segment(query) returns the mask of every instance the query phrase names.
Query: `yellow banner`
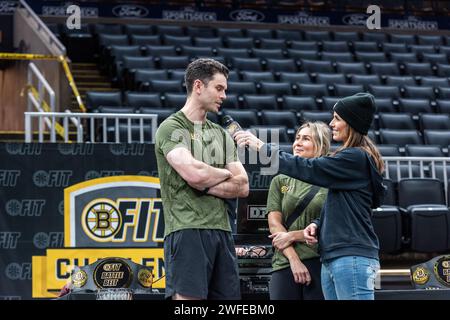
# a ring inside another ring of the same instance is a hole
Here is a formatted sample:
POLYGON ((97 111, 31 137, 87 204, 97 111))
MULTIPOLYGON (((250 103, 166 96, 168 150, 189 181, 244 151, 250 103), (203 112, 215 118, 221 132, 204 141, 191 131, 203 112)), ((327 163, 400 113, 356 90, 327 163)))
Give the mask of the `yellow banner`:
POLYGON ((33 290, 33 298, 41 298, 56 297, 63 286, 69 281, 71 271, 74 266, 83 266, 91 264, 100 259, 110 257, 114 257, 127 258, 136 263, 151 267, 153 267, 153 273, 154 279, 153 288, 165 288, 165 273, 163 263, 164 255, 163 248, 125 249, 98 248, 96 249, 84 249, 75 248, 71 249, 47 249, 46 257, 33 257, 32 286, 33 290))

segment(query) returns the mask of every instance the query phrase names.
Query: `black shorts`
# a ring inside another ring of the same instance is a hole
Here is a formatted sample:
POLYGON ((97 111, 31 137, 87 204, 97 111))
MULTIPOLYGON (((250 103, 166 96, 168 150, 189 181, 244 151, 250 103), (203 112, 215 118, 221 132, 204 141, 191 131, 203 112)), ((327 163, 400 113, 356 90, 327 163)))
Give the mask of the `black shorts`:
POLYGON ((192 297, 202 299, 231 299, 235 300, 240 299, 240 283, 233 239, 231 233, 222 230, 200 229, 186 229, 171 233, 165 238, 164 245, 164 252, 166 279, 166 284, 165 295, 167 299, 177 293, 184 296, 192 297))
POLYGON ((321 287, 321 263, 319 258, 313 258, 311 259, 302 260, 302 263, 305 265, 309 272, 311 277, 311 283, 308 285, 304 285, 299 283, 295 283, 291 268, 289 267, 272 272, 271 280, 269 285, 270 299, 273 300, 322 300, 324 299, 321 287))

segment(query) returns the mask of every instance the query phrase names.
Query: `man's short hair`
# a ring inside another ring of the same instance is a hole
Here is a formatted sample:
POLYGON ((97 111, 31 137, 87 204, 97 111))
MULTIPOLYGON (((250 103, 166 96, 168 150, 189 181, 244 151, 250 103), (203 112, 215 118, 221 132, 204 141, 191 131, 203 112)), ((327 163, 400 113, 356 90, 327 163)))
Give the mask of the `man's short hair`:
POLYGON ((213 59, 207 58, 201 58, 195 60, 189 64, 186 70, 185 77, 185 82, 187 90, 187 94, 189 95, 192 93, 193 85, 194 81, 198 79, 202 81, 206 86, 216 73, 222 73, 227 79, 229 72, 228 68, 221 63, 213 59))

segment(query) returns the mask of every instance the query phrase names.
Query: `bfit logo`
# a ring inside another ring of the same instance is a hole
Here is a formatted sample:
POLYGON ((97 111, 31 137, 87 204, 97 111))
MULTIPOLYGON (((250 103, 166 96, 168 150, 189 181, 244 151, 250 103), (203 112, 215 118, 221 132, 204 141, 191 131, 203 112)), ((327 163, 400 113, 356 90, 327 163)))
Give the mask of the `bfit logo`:
POLYGON ((70 181, 70 177, 74 174, 72 170, 48 170, 50 171, 38 170, 33 175, 33 180, 34 184, 38 187, 67 187, 70 181))
POLYGON ((265 220, 267 215, 267 211, 265 206, 249 205, 247 209, 247 216, 248 220, 265 220))
POLYGON ((24 144, 14 143, 7 143, 6 146, 6 151, 11 155, 41 155, 42 149, 42 144, 38 144, 28 143, 24 144))
POLYGON ((116 176, 86 181, 65 189, 65 247, 81 246, 88 247, 93 245, 103 247, 159 247, 163 240, 164 228, 164 220, 162 216, 162 203, 159 193, 159 179, 151 177, 139 176, 116 176))
POLYGON ((17 248, 18 240, 21 236, 23 232, 0 232, 0 249, 15 249, 17 248))
POLYGON ((18 170, 0 170, 0 186, 5 187, 15 187, 17 184, 18 178, 21 174, 22 173, 18 170))
POLYGON ((33 243, 35 247, 39 249, 54 248, 58 248, 63 247, 64 232, 50 232, 46 233, 44 232, 39 232, 34 235, 33 239, 33 243))
POLYGON ((111 144, 110 147, 110 152, 114 155, 118 156, 123 155, 140 156, 144 155, 146 146, 143 144, 111 144))
POLYGON ((99 172, 100 171, 90 170, 92 171, 88 171, 85 175, 85 180, 98 179, 96 178, 115 176, 119 176, 124 175, 124 171, 118 170, 103 170, 99 172))
POLYGON ((63 155, 92 155, 94 151, 94 144, 58 144, 58 148, 59 152, 63 155))
POLYGON ((24 200, 10 199, 6 204, 6 211, 9 215, 14 216, 18 216, 25 217, 23 216, 31 217, 33 216, 37 217, 41 216, 44 207, 46 203, 46 199, 22 199, 24 200))
POLYGON ((31 280, 32 269, 31 264, 32 263, 9 263, 5 269, 5 271, 6 277, 12 280, 31 280))

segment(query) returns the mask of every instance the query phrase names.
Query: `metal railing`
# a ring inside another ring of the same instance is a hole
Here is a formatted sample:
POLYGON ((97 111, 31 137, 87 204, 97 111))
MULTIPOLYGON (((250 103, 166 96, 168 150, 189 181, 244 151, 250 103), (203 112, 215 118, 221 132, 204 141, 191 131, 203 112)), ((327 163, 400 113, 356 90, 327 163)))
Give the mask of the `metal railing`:
POLYGON ((41 19, 36 15, 32 9, 24 0, 20 0, 20 6, 24 8, 28 17, 30 17, 34 20, 37 25, 38 30, 43 30, 43 32, 48 38, 49 44, 51 45, 55 45, 55 47, 61 52, 57 54, 67 55, 66 54, 66 49, 65 47, 59 40, 49 29, 41 19))
POLYGON ((384 178, 391 179, 397 181, 404 178, 432 178, 441 180, 444 185, 445 195, 447 204, 449 203, 448 194, 448 187, 450 176, 447 174, 450 173, 450 157, 383 157, 385 164, 385 169, 384 178), (390 168, 394 168, 391 171, 390 168))
POLYGON ((56 99, 55 92, 47 81, 44 76, 32 61, 28 65, 27 85, 30 90, 28 92, 28 111, 37 110, 41 112, 54 112, 55 110, 56 99), (48 95, 48 104, 45 98, 47 93, 48 95), (34 85, 35 78, 37 81, 37 86, 34 85), (35 90, 33 93, 33 88, 35 90))
POLYGON ((45 142, 44 135, 46 129, 50 131, 50 142, 56 142, 56 128, 59 124, 64 130, 63 142, 69 142, 69 122, 70 120, 75 128, 76 142, 81 143, 85 142, 94 143, 98 142, 103 143, 131 143, 135 142, 142 143, 154 143, 157 126, 157 121, 158 115, 154 114, 125 114, 103 113, 71 113, 68 111, 64 113, 50 112, 43 113, 41 112, 25 112, 25 143, 33 142, 33 120, 36 120, 38 124, 38 142, 45 142), (150 139, 146 139, 146 133, 150 133, 150 139), (115 139, 108 139, 112 135, 115 139), (138 138, 134 138, 137 132, 138 138), (124 132, 126 137, 122 137, 124 132))

